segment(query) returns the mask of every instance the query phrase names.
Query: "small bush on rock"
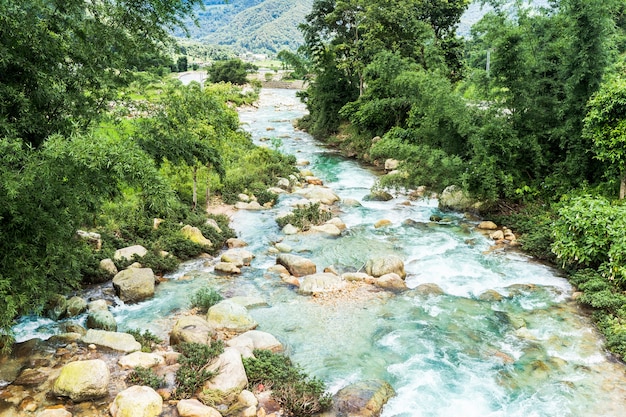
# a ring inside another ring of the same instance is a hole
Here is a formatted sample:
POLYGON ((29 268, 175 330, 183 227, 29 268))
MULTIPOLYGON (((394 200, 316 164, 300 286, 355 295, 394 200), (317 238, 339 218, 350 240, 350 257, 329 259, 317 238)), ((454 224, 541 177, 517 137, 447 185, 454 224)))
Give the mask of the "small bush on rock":
POLYGON ((207 312, 209 308, 223 300, 223 297, 214 289, 210 287, 203 287, 194 293, 191 299, 192 307, 197 307, 207 312))
POLYGON ((203 344, 189 342, 185 342, 178 345, 178 349, 182 354, 179 360, 180 367, 176 373, 176 380, 177 386, 174 392, 175 399, 184 399, 192 397, 204 383, 214 377, 216 373, 206 369, 211 362, 224 351, 224 345, 221 340, 215 342, 210 346, 203 344))
POLYGON ((140 343, 142 347, 142 352, 152 352, 155 346, 163 342, 160 338, 147 329, 142 332, 138 329, 130 329, 125 332, 130 334, 134 337, 136 341, 140 343))
POLYGON ((317 378, 307 376, 298 366, 294 365, 288 357, 266 350, 257 350, 253 352, 255 357, 242 359, 251 386, 262 384, 271 388, 273 397, 286 411, 290 416, 308 416, 327 410, 331 405, 331 396, 325 392, 325 384, 317 378))
POLYGON ((307 230, 314 225, 320 225, 331 219, 332 215, 331 213, 320 208, 320 203, 314 203, 307 206, 295 208, 291 214, 277 219, 277 223, 281 228, 288 224, 290 224, 302 230, 307 230))
POLYGON ((152 388, 156 390, 161 387, 164 383, 165 379, 157 375, 152 369, 140 367, 137 367, 128 375, 127 380, 128 385, 136 385, 147 386, 152 388))

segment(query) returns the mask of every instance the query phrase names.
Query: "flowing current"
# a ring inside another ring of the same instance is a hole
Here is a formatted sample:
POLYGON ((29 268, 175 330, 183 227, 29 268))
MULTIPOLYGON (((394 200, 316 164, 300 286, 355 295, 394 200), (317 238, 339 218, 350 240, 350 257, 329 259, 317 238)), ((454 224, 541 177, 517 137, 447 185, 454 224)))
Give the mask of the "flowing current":
MULTIPOLYGON (((376 181, 377 174, 317 143, 306 133, 294 130, 292 122, 306 112, 292 90, 262 90, 259 107, 240 111, 243 128, 249 131, 256 143, 270 145, 311 163, 308 167, 343 199, 361 200, 360 206, 339 205, 347 229, 338 239, 315 235, 283 236, 274 219, 278 213, 289 210, 297 198, 283 195, 275 209, 260 211, 237 211, 231 224, 256 256, 251 267, 244 267, 241 275, 233 278, 215 275, 210 264, 201 259, 187 263, 158 287, 154 299, 130 306, 121 304, 112 310, 121 328, 148 328, 165 338, 177 312, 188 308, 190 293, 209 284, 226 296, 262 296, 269 306, 250 310, 260 329, 273 334, 285 345, 289 356, 309 373, 324 380, 333 392, 351 383, 366 379, 386 379, 397 393, 383 409, 382 417, 489 416, 496 417, 623 416, 626 408, 625 367, 606 354, 596 330, 571 299, 572 287, 551 269, 517 252, 489 251, 491 242, 473 229, 474 224, 458 213, 439 213, 436 200, 419 200, 405 206, 406 197, 399 196, 388 202, 362 202, 376 181), (314 261, 320 270, 331 265, 340 270, 360 270, 369 257, 393 253, 405 261, 409 289, 428 283, 436 284, 445 292, 441 296, 414 291, 396 294, 373 290, 336 297, 314 297, 298 295, 294 289, 266 271, 276 260, 268 248, 281 239, 297 253, 314 261), (384 228, 374 228, 375 221, 386 219, 392 224, 384 228), (498 292, 503 298, 480 296, 490 289, 498 292), (435 224, 429 220, 434 213, 445 219, 435 224)), ((20 339, 54 333, 51 322, 25 320, 15 329, 20 339)))

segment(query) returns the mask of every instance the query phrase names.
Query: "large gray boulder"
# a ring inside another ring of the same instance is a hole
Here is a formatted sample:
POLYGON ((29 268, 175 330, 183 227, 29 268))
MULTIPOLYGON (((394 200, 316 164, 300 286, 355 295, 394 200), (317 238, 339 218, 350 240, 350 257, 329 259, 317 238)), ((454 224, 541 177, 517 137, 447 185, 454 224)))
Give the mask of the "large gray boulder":
POLYGON ((140 245, 134 245, 128 247, 122 248, 115 251, 113 258, 115 260, 124 260, 122 259, 132 260, 134 255, 141 257, 145 256, 147 252, 148 252, 146 248, 140 245))
POLYGON ((62 367, 59 377, 55 380, 53 388, 53 393, 58 396, 68 397, 74 401, 79 402, 102 397, 108 395, 108 386, 110 377, 110 373, 105 362, 99 359, 91 360, 70 362, 62 367))
POLYGON ((321 225, 315 225, 311 226, 310 231, 312 232, 316 232, 325 234, 333 237, 337 237, 341 235, 341 231, 336 225, 328 223, 321 225))
POLYGON ((67 317, 73 317, 77 316, 81 314, 87 310, 87 302, 84 298, 77 296, 73 296, 68 300, 67 305, 66 313, 67 317))
POLYGON ((118 296, 123 302, 135 302, 150 298, 154 295, 155 287, 155 277, 151 268, 131 268, 119 272, 113 279, 113 285, 118 296))
POLYGON ((118 393, 110 407, 110 412, 112 417, 156 417, 161 414, 163 407, 163 398, 153 389, 146 386, 139 386, 135 385, 130 387, 125 390, 118 393))
POLYGON ((445 188, 439 197, 439 208, 445 210, 462 211, 460 212, 475 210, 480 208, 480 204, 471 198, 468 193, 461 188, 455 185, 452 185, 445 188))
POLYGON ((84 344, 93 344, 111 349, 128 353, 141 350, 141 344, 135 340, 135 339, 131 334, 118 332, 112 332, 101 330, 89 329, 85 335, 81 339, 84 344))
POLYGON ((344 288, 346 284, 339 276, 329 273, 320 273, 306 276, 300 279, 300 286, 298 290, 299 293, 306 295, 321 293, 325 293, 338 291, 344 288))
POLYGON ((404 262, 398 257, 394 255, 390 255, 386 256, 376 257, 368 260, 365 267, 366 273, 374 277, 379 277, 391 273, 395 273, 404 279, 406 277, 406 273, 404 269, 404 262))
POLYGON ((251 317, 246 308, 234 302, 228 300, 224 300, 208 309, 207 320, 210 327, 214 329, 225 330, 229 330, 237 332, 243 332, 254 329, 258 326, 258 323, 251 317))
POLYGON ((387 402, 391 398, 396 394, 390 384, 384 381, 376 380, 369 380, 355 383, 340 390, 333 398, 333 409, 338 416, 362 417, 376 417, 380 415, 383 407, 387 402))
POLYGON ((183 342, 190 342, 204 344, 210 344, 213 332, 208 322, 200 316, 192 315, 180 317, 170 333, 170 345, 176 345, 183 342))
POLYGON ((234 390, 240 391, 247 386, 248 381, 243 363, 241 354, 238 349, 231 347, 227 347, 214 363, 209 366, 208 371, 220 372, 213 378, 205 384, 205 388, 227 392, 234 390))
POLYGON ((298 277, 315 274, 316 272, 316 265, 310 260, 306 258, 300 256, 289 254, 280 253, 276 259, 276 263, 284 266, 288 270, 291 275, 298 277))

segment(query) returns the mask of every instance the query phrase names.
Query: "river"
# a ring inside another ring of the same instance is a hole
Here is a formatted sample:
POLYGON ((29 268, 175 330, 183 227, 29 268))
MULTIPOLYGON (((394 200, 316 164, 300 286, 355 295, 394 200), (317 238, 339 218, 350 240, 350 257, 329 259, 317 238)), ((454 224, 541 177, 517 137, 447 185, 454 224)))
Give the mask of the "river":
MULTIPOLYGON (((626 408, 625 367, 605 353, 601 339, 591 323, 571 299, 572 287, 555 271, 518 252, 489 251, 490 241, 473 229, 474 223, 459 213, 440 213, 435 199, 407 202, 403 195, 386 202, 363 202, 358 208, 340 205, 347 230, 338 238, 309 235, 283 236, 274 219, 278 213, 288 210, 298 198, 284 195, 274 209, 259 211, 238 211, 231 220, 234 228, 257 258, 235 278, 215 275, 206 260, 196 260, 186 263, 158 287, 155 298, 129 307, 122 304, 112 309, 121 329, 140 327, 165 336, 172 325, 172 316, 189 306, 189 294, 204 285, 213 286, 226 296, 261 296, 269 306, 250 310, 261 330, 274 334, 287 348, 288 354, 309 373, 324 380, 333 392, 348 384, 365 379, 383 379, 391 383, 397 394, 384 408, 382 417, 488 416, 492 417, 623 416, 626 408), (359 270, 372 255, 395 254, 405 260, 408 287, 413 288, 432 282, 443 289, 444 295, 429 295, 412 291, 396 294, 376 290, 337 298, 303 296, 266 271, 276 260, 269 250, 273 243, 281 240, 301 255, 314 260, 319 270, 332 265, 341 270, 359 270), (480 297, 486 290, 495 290, 503 296, 502 300, 480 297), (375 229, 375 221, 389 219, 391 226, 375 229), (429 220, 434 213, 446 219, 435 224, 429 220)), ((379 174, 320 145, 308 135, 293 128, 292 121, 306 112, 292 90, 262 90, 259 107, 240 110, 241 123, 257 143, 275 147, 311 163, 308 167, 342 198, 362 201, 379 174)), ((51 322, 23 321, 15 330, 20 339, 54 333, 51 322)))

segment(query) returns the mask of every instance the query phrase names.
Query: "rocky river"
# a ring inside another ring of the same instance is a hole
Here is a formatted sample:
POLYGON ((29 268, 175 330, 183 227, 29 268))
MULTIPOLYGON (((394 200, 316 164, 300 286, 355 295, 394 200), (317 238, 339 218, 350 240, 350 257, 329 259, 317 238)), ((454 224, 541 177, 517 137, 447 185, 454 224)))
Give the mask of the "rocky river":
MULTIPOLYGON (((382 409, 382 417, 489 416, 493 417, 622 416, 626 407, 626 368, 603 350, 603 342, 587 316, 572 299, 573 289, 556 271, 505 245, 496 248, 488 233, 477 229, 479 221, 461 213, 439 211, 437 199, 399 193, 388 201, 367 201, 366 197, 380 174, 317 143, 308 134, 294 129, 292 122, 306 111, 292 90, 263 89, 258 107, 240 110, 242 125, 259 145, 272 146, 297 157, 300 167, 314 175, 313 185, 294 188, 283 194, 275 208, 255 210, 234 210, 231 224, 255 258, 237 274, 216 273, 216 260, 198 259, 184 264, 157 287, 154 298, 135 304, 125 304, 118 299, 110 309, 120 329, 145 328, 167 340, 176 321, 186 314, 191 293, 209 284, 227 298, 250 297, 262 301, 249 305, 248 312, 257 329, 277 337, 289 356, 307 372, 325 381, 332 393, 361 381, 388 381, 395 393, 382 409), (310 189, 327 188, 340 198, 331 208, 338 220, 324 230, 285 234, 276 224, 276 217, 311 198, 310 189), (303 277, 281 276, 276 260, 289 254, 308 259, 319 272, 326 270, 329 277, 310 283, 303 277), (406 277, 402 282, 374 279, 372 259, 401 259, 406 277)), ((41 390, 50 389, 50 383, 33 387, 7 383, 0 386, 0 416, 39 415, 41 390)), ((19 341, 47 337, 60 333, 58 323, 39 318, 23 318, 15 329, 19 341)), ((111 383, 105 400, 71 408, 73 415, 106 415, 107 404, 125 385, 118 379, 111 383)), ((60 350, 61 355, 104 359, 115 375, 119 355, 96 352, 80 343, 60 350)), ((46 395, 47 406, 56 402, 46 395)), ((40 363, 53 369, 55 364, 40 363)))

